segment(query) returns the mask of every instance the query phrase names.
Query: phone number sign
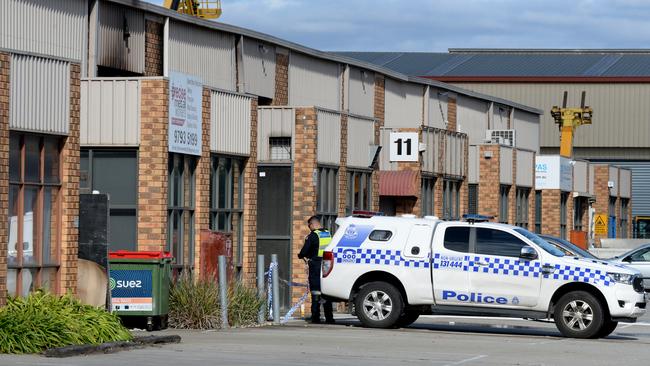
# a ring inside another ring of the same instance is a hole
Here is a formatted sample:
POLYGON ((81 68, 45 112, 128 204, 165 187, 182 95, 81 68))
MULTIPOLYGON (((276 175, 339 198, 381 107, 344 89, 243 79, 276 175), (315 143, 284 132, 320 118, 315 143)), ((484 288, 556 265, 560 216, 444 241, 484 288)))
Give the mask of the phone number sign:
POLYGON ((202 153, 202 90, 203 86, 201 80, 193 76, 175 72, 171 72, 169 78, 169 117, 168 140, 168 148, 169 152, 181 153, 200 156, 202 153))

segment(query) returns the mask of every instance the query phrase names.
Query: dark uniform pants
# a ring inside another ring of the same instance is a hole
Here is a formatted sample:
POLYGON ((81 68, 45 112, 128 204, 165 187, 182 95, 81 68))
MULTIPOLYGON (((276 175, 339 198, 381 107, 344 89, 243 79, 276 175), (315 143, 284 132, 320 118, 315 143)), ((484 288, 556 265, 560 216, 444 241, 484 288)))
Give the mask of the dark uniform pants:
MULTIPOLYGON (((313 320, 320 320, 320 293, 321 289, 320 284, 321 260, 309 260, 309 273, 308 278, 311 294, 311 311, 313 320)), ((332 302, 325 300, 323 306, 326 320, 333 320, 332 302)))

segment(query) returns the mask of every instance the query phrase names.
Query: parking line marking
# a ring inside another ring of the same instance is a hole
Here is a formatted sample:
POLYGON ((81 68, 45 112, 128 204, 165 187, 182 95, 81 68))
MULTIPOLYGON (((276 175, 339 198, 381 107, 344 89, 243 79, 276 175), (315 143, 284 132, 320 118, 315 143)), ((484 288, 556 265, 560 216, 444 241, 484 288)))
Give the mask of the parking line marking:
POLYGON ((465 359, 452 363, 447 364, 444 366, 449 366, 465 364, 465 363, 473 361, 487 357, 487 355, 479 355, 477 356, 465 359))

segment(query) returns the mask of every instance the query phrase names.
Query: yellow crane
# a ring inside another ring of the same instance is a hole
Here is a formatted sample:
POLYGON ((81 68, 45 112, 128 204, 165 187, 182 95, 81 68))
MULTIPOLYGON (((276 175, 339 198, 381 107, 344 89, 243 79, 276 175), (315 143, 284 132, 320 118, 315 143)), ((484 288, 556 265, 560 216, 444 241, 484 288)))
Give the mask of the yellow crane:
POLYGON ((561 135, 560 142, 560 155, 572 159, 573 155, 573 142, 575 130, 579 126, 592 123, 592 117, 593 111, 591 107, 585 105, 586 92, 582 91, 581 104, 580 108, 566 108, 568 92, 566 90, 564 94, 562 107, 553 106, 551 113, 552 116, 559 127, 561 135))
POLYGON ((196 17, 207 19, 216 19, 220 17, 222 13, 221 4, 221 0, 164 0, 163 6, 166 8, 177 11, 181 13, 196 17))

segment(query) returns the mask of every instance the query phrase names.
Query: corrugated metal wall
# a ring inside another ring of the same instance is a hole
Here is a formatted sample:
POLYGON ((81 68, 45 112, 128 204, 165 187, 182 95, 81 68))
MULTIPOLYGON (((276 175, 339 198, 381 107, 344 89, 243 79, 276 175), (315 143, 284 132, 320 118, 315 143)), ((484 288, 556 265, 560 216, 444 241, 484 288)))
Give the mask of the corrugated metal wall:
POLYGON ((594 183, 595 179, 595 169, 594 165, 590 164, 588 170, 589 168, 589 194, 591 195, 595 195, 594 183))
POLYGON ((588 183, 589 173, 589 164, 587 161, 575 160, 575 164, 573 166, 573 192, 579 192, 584 193, 588 192, 589 187, 588 183))
POLYGON ((468 165, 469 163, 468 172, 468 184, 475 184, 479 183, 480 169, 480 156, 479 152, 480 152, 479 146, 475 145, 470 145, 468 150, 468 165))
POLYGON ((88 8, 86 0, 59 0, 55 1, 33 0, 1 0, 0 5, 0 48, 3 48, 76 60, 82 60, 86 47, 84 43, 84 34, 86 33, 87 15, 88 8))
POLYGON ((250 155, 251 105, 252 98, 242 95, 216 91, 211 91, 211 112, 210 143, 211 151, 227 154, 243 155, 247 156, 250 155))
POLYGON ((516 169, 516 185, 522 187, 533 187, 534 183, 534 153, 530 151, 521 150, 517 150, 516 153, 517 166, 516 169))
POLYGON ((243 44, 243 61, 244 89, 246 93, 257 95, 273 99, 275 90, 276 51, 275 46, 252 39, 245 38, 243 44))
POLYGON ((289 76, 289 104, 293 106, 316 106, 334 110, 341 110, 341 89, 339 64, 314 58, 293 51, 290 55, 289 76))
POLYGON ((536 114, 516 109, 514 111, 514 128, 516 131, 516 147, 524 149, 532 150, 539 154, 540 148, 540 116, 536 114))
POLYGON ((102 1, 99 8, 98 42, 97 59, 97 65, 109 67, 144 74, 145 52, 145 27, 144 12, 136 9, 125 7, 102 1), (125 41, 124 34, 125 25, 128 29, 130 36, 125 41))
POLYGON ((500 184, 513 185, 513 149, 509 147, 501 146, 500 149, 500 184))
POLYGON ((610 84, 542 83, 535 84, 525 83, 453 83, 462 87, 514 101, 543 110, 544 114, 541 119, 541 145, 558 147, 560 139, 558 129, 549 112, 554 105, 561 105, 564 90, 568 91, 569 95, 568 106, 579 106, 581 93, 584 89, 587 94, 585 103, 594 109, 593 125, 579 128, 576 133, 574 147, 650 147, 650 110, 650 84, 626 84, 622 83, 610 84))
POLYGON ((374 145, 374 137, 375 119, 366 119, 350 116, 348 116, 347 153, 347 167, 368 168, 370 162, 370 158, 369 154, 371 145, 374 145))
POLYGON ((350 113, 351 113, 363 116, 374 116, 374 86, 375 72, 364 70, 354 67, 350 67, 349 76, 349 90, 348 94, 349 108, 350 113))
POLYGON ((389 128, 380 128, 380 140, 382 148, 380 152, 380 170, 384 170, 391 171, 398 170, 398 162, 390 162, 390 134, 393 130, 389 128))
POLYGON ((619 180, 620 186, 619 193, 620 197, 626 198, 630 198, 631 196, 631 171, 626 169, 620 169, 619 171, 620 175, 619 180))
POLYGON ((317 143, 317 161, 322 164, 339 165, 341 157, 340 153, 341 143, 341 114, 322 110, 318 110, 317 113, 318 126, 317 143))
POLYGON ((258 109, 258 161, 270 161, 270 154, 269 137, 291 137, 292 147, 292 157, 295 144, 294 134, 295 128, 295 109, 288 107, 262 107, 258 109))
POLYGON ((497 130, 504 130, 508 129, 510 114, 510 108, 506 106, 501 105, 494 103, 492 107, 492 114, 490 124, 490 129, 497 130))
POLYGON ((460 131, 468 134, 469 142, 470 144, 477 145, 483 144, 485 139, 485 132, 488 128, 488 113, 489 103, 474 98, 458 95, 457 100, 457 121, 458 131, 460 131))
POLYGON ((424 90, 422 85, 404 82, 386 78, 385 81, 385 126, 395 128, 419 128, 423 123, 423 100, 424 90))
POLYGON ((46 133, 67 134, 69 127, 70 97, 70 67, 68 62, 24 55, 12 54, 10 73, 10 128, 46 133))
POLYGON ((423 160, 422 171, 430 173, 442 173, 439 160, 440 154, 440 144, 443 137, 443 131, 439 129, 425 128, 422 133, 422 141, 426 146, 426 150, 423 154, 423 160))
POLYGON ((618 196, 619 190, 618 168, 610 166, 609 169, 609 181, 615 182, 614 183, 614 188, 609 189, 611 197, 612 196, 618 196))
POLYGON ((169 40, 169 59, 170 71, 175 71, 196 76, 202 79, 204 85, 236 92, 235 78, 235 36, 221 32, 191 25, 176 21, 170 21, 169 40))
POLYGON ((428 103, 428 117, 426 122, 429 127, 439 128, 442 129, 446 129, 446 123, 448 120, 448 99, 447 94, 439 90, 434 88, 430 88, 429 98, 428 103))
POLYGON ((444 169, 443 174, 457 176, 457 177, 464 176, 466 172, 464 164, 464 150, 467 143, 467 138, 463 135, 453 132, 446 132, 444 138, 445 149, 444 162, 444 169))
POLYGON ((82 146, 138 146, 140 142, 140 80, 134 79, 103 79, 89 79, 81 81, 80 122, 80 142, 82 146))
POLYGON ((632 190, 631 194, 632 202, 632 216, 650 216, 650 162, 646 161, 608 161, 609 164, 612 164, 632 171, 632 190))

